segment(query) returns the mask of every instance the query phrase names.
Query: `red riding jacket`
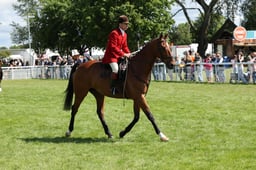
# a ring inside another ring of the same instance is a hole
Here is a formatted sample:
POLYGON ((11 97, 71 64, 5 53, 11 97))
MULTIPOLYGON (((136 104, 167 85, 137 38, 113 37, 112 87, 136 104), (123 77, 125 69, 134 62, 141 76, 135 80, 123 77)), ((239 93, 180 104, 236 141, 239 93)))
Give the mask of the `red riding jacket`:
POLYGON ((124 55, 124 53, 130 53, 130 51, 127 44, 127 34, 124 32, 123 36, 122 33, 120 29, 118 28, 116 29, 114 29, 110 34, 108 39, 107 46, 104 56, 102 60, 103 63, 107 63, 118 62, 118 59, 124 55))

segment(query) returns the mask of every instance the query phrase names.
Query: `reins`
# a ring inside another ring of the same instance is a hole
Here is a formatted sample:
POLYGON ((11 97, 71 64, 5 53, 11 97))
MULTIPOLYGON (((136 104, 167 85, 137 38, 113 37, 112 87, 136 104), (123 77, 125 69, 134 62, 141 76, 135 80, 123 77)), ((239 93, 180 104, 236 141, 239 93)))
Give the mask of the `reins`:
MULTIPOLYGON (((125 58, 126 62, 127 62, 126 73, 124 82, 123 91, 123 99, 125 98, 126 98, 125 90, 126 88, 127 80, 128 76, 129 64, 129 59, 134 58, 132 57, 136 56, 137 53, 141 51, 141 49, 133 52, 132 52, 130 57, 129 58, 125 58)), ((149 87, 149 85, 151 80, 150 76, 147 80, 148 81, 142 80, 136 75, 135 74, 136 80, 137 78, 139 82, 140 81, 146 84, 147 87, 149 87)), ((166 58, 163 54, 162 48, 161 47, 161 43, 157 45, 159 46, 157 47, 160 53, 160 57, 161 59, 166 58)), ((125 106, 125 101, 123 100, 123 106, 125 106)), ((146 89, 148 90, 148 88, 146 89)))
MULTIPOLYGON (((129 61, 128 58, 126 58, 125 58, 127 65, 125 78, 124 82, 123 93, 123 106, 125 106, 125 102, 124 98, 126 97, 125 92, 127 80, 128 74, 129 65, 129 61)), ((129 58, 133 58, 140 50, 139 50, 132 52, 130 57, 129 58)))
POLYGON ((132 52, 130 57, 128 58, 133 58, 137 53, 141 51, 142 50, 139 50, 132 52))

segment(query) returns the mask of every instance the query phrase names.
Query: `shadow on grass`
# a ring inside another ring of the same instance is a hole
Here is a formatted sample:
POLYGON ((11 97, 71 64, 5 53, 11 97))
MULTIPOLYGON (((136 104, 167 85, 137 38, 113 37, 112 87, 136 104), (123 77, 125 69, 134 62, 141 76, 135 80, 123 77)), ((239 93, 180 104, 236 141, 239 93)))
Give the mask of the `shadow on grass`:
POLYGON ((109 139, 105 137, 99 138, 82 138, 64 137, 33 137, 31 138, 19 138, 19 139, 24 141, 28 143, 33 142, 51 143, 111 143, 115 142, 113 139, 109 139))

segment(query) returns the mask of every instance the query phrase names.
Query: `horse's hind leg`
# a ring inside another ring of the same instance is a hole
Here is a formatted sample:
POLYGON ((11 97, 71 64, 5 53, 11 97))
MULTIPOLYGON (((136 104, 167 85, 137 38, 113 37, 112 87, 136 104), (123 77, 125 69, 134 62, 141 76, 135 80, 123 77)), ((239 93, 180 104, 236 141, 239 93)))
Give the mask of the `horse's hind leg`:
POLYGON ((72 130, 73 132, 74 127, 74 123, 76 114, 80 105, 84 98, 87 94, 89 92, 84 91, 84 93, 75 94, 75 100, 73 105, 72 106, 71 117, 68 130, 66 133, 66 137, 72 136, 71 135, 72 130))
POLYGON ((124 130, 119 133, 119 137, 121 138, 125 136, 125 134, 129 132, 138 121, 140 116, 140 108, 138 104, 134 101, 133 109, 134 111, 134 118, 130 124, 124 129, 126 130, 124 130))
POLYGON ((147 104, 145 98, 144 101, 141 108, 142 108, 143 111, 146 115, 148 119, 149 119, 153 126, 155 130, 156 134, 160 135, 159 136, 161 141, 167 141, 169 140, 168 137, 165 136, 160 130, 157 125, 156 126, 155 120, 147 104))
POLYGON ((69 122, 69 127, 66 133, 66 137, 67 137, 71 136, 71 132, 72 132, 74 128, 74 124, 75 116, 78 110, 77 109, 73 109, 75 108, 73 104, 71 114, 70 124, 69 122))
POLYGON ((101 122, 104 129, 105 134, 109 137, 107 138, 112 138, 113 136, 110 131, 107 124, 106 123, 104 117, 104 101, 105 97, 101 94, 94 90, 89 91, 93 94, 96 100, 97 104, 97 114, 101 122))
POLYGON ((167 141, 169 140, 168 137, 165 136, 160 130, 155 122, 155 120, 150 110, 146 100, 144 96, 140 96, 142 97, 140 98, 136 101, 138 104, 138 105, 143 111, 149 120, 152 124, 157 135, 158 134, 160 136, 160 140, 163 141, 167 141))

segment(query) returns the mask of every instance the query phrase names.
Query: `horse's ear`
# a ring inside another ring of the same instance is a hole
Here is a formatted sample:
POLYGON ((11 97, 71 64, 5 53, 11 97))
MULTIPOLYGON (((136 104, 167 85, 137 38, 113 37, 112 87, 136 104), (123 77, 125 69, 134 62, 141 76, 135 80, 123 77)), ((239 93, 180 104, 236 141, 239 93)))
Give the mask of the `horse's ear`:
POLYGON ((163 37, 163 33, 161 33, 159 39, 162 39, 163 37))
POLYGON ((164 39, 167 39, 168 38, 168 34, 167 33, 164 37, 164 39))

